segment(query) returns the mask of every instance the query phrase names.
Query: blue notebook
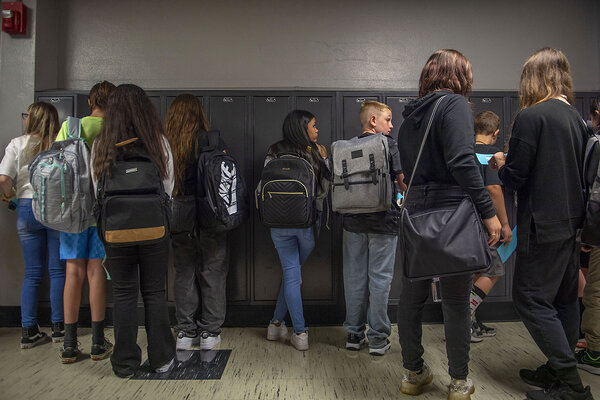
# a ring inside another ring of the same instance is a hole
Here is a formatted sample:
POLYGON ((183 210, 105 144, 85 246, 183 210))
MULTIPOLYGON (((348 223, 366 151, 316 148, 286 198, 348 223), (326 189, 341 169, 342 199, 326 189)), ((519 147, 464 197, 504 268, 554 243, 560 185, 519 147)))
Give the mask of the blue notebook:
POLYGON ((517 246, 517 228, 516 225, 512 231, 512 239, 511 241, 508 245, 504 244, 500 245, 497 250, 503 263, 505 263, 515 250, 517 246))

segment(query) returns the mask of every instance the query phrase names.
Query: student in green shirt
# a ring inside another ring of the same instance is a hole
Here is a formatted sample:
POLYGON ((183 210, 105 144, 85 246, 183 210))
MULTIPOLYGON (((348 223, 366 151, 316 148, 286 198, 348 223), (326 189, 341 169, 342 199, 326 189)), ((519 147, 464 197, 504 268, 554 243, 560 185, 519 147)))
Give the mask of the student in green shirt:
MULTIPOLYGON (((77 325, 83 285, 87 274, 89 285, 89 296, 92 324, 92 344, 90 356, 93 360, 102 360, 111 354, 113 345, 104 338, 104 325, 106 302, 106 277, 102 262, 105 256, 104 247, 98 236, 97 227, 93 225, 81 233, 60 233, 60 258, 66 261, 66 275, 64 293, 65 331, 64 345, 61 351, 61 360, 63 364, 76 362, 79 351, 77 344, 77 325)), ((90 92, 88 102, 92 114, 81 119, 81 137, 85 139, 91 150, 93 142, 100 131, 109 95, 115 87, 112 83, 105 81, 93 86, 90 92)), ((68 128, 64 121, 56 140, 66 140, 68 128)))

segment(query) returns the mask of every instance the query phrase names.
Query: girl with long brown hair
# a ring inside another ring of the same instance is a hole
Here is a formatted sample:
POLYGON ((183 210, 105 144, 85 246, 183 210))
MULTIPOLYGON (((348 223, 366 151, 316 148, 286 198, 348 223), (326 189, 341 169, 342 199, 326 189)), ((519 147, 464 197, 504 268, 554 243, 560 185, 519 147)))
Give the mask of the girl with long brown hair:
POLYGON ((587 139, 587 127, 573 104, 572 83, 568 59, 560 50, 546 47, 532 54, 526 61, 522 70, 519 95, 522 109, 515 118, 507 157, 497 152, 490 161, 490 166, 496 169, 505 186, 517 191, 518 202, 517 225, 517 255, 513 283, 513 298, 515 306, 528 330, 549 361, 535 370, 522 369, 519 374, 526 383, 546 389, 527 392, 527 399, 593 399, 589 387, 584 388, 578 373, 574 351, 578 338, 579 315, 578 308, 578 247, 576 243, 577 230, 582 227, 585 214, 585 202, 582 184, 583 157, 587 139))
MULTIPOLYGON (((467 195, 471 198, 489 234, 488 245, 496 244, 500 237, 501 227, 474 156, 474 132, 473 117, 467 98, 473 84, 473 77, 470 63, 465 56, 456 50, 444 49, 432 54, 423 68, 419 83, 419 98, 409 103, 403 114, 405 118, 398 135, 398 146, 406 178, 414 175, 405 208, 410 212, 423 212, 444 207, 456 208, 467 195), (423 146, 419 165, 415 166, 429 120, 431 124, 429 135, 423 146)), ((469 300, 472 284, 472 272, 440 278, 449 374, 451 378, 448 400, 468 400, 475 389, 473 383, 469 378, 470 320, 469 300)), ((398 327, 405 371, 401 387, 403 393, 414 395, 419 394, 433 379, 430 368, 424 363, 421 330, 423 308, 429 294, 430 280, 410 281, 403 276, 398 312, 398 327)))
MULTIPOLYGON (((188 349, 192 346, 199 346, 204 350, 210 350, 220 342, 221 327, 225 319, 226 305, 226 281, 228 269, 227 244, 227 232, 205 232, 195 225, 195 210, 199 149, 209 146, 208 132, 210 127, 200 100, 191 94, 178 95, 168 109, 165 123, 166 131, 173 154, 175 177, 175 183, 171 229, 175 272, 176 331, 177 335, 176 346, 178 350, 188 349)), ((226 151, 225 143, 219 138, 218 150, 226 151)))
POLYGON ((50 294, 52 330, 52 341, 61 342, 64 336, 63 290, 65 279, 65 269, 59 258, 59 232, 44 226, 35 219, 31 206, 34 193, 29 180, 28 165, 38 153, 48 149, 56 137, 59 127, 57 110, 50 103, 36 102, 29 106, 27 112, 22 114, 25 122, 26 134, 11 140, 5 151, 5 155, 0 164, 0 187, 2 191, 2 201, 8 201, 16 196, 18 202, 17 231, 22 247, 25 267, 25 271, 21 294, 22 337, 20 345, 22 349, 30 348, 47 340, 47 334, 40 331, 37 322, 37 315, 39 288, 47 265, 50 278, 50 294))
MULTIPOLYGON (((136 315, 138 291, 141 291, 145 310, 145 321, 148 343, 148 355, 150 367, 157 373, 168 372, 174 364, 175 356, 175 344, 170 327, 166 299, 166 274, 168 266, 169 240, 163 240, 152 244, 140 244, 121 247, 106 247, 107 264, 112 278, 114 307, 113 316, 115 343, 111 361, 114 373, 120 377, 131 377, 139 367, 141 360, 141 350, 136 343, 138 325, 136 315)), ((171 196, 173 188, 173 168, 171 151, 155 108, 146 94, 140 87, 128 83, 117 87, 110 95, 101 131, 94 143, 92 151, 93 179, 95 183, 104 177, 110 179, 111 169, 122 152, 130 151, 135 147, 141 147, 157 167, 166 194, 171 196), (116 146, 124 142, 132 142, 131 138, 136 140, 125 146, 116 146)))

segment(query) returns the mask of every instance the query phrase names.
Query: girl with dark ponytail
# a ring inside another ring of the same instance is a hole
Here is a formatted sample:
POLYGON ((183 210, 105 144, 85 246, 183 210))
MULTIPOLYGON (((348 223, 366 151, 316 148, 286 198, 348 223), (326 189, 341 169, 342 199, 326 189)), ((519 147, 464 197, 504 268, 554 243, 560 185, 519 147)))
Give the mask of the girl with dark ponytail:
MULTIPOLYGON (((277 340, 287 336, 287 328, 284 321, 284 317, 289 310, 294 330, 290 341, 297 350, 308 350, 308 332, 306 328, 303 313, 300 287, 301 283, 301 268, 315 246, 315 239, 312 226, 305 228, 271 228, 271 237, 279 255, 283 271, 282 281, 273 317, 268 327, 267 340, 277 340)), ((295 153, 310 162, 314 170, 317 184, 317 202, 316 207, 318 211, 317 227, 319 227, 324 202, 327 196, 329 187, 330 173, 325 147, 317 143, 318 133, 315 116, 308 111, 300 110, 294 110, 287 115, 283 124, 283 139, 270 147, 267 156, 265 164, 281 153, 295 153)))

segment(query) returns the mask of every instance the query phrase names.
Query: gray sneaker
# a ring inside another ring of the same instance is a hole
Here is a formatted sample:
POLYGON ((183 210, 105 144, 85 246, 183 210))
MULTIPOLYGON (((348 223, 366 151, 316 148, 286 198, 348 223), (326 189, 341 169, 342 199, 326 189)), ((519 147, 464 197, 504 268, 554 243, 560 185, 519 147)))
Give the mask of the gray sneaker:
POLYGON ((448 400, 471 400, 471 394, 473 394, 475 390, 472 380, 470 378, 462 379, 456 379, 452 378, 450 383, 449 388, 448 400))
POLYGON ((207 331, 205 331, 201 333, 200 338, 200 346, 201 350, 211 350, 221 342, 221 339, 220 334, 216 333, 212 333, 207 331))
POLYGON ((288 333, 287 327, 284 322, 278 322, 274 323, 272 322, 268 324, 267 336, 267 340, 274 341, 286 338, 288 333))
POLYGON ((309 349, 308 333, 306 330, 305 332, 299 333, 293 333, 290 340, 291 344, 298 350, 301 351, 305 351, 309 349))
POLYGON ((433 377, 431 371, 427 365, 423 363, 423 367, 421 371, 412 371, 405 368, 404 372, 400 391, 405 394, 412 395, 418 395, 422 393, 425 386, 431 384, 433 377))
POLYGON ((200 343, 200 337, 196 331, 187 331, 181 330, 177 332, 176 346, 176 350, 188 350, 194 346, 198 346, 200 343))
POLYGON ((382 356, 391 348, 391 344, 389 340, 387 338, 385 342, 385 343, 382 347, 376 348, 370 347, 369 350, 369 354, 376 356, 382 356))

